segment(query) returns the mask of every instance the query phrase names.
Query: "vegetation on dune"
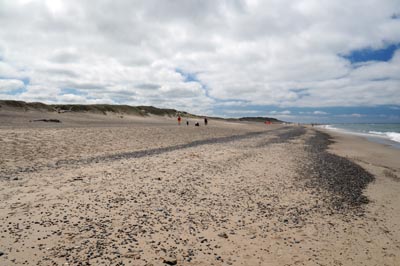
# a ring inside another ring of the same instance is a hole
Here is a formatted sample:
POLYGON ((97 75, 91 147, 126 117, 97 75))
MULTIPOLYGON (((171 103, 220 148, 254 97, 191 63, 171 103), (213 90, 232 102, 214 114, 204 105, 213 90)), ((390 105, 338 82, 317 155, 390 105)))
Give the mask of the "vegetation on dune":
POLYGON ((140 110, 139 108, 131 106, 125 105, 109 105, 105 104, 85 105, 68 104, 64 104, 62 105, 50 105, 54 111, 63 112, 87 112, 107 114, 108 112, 111 113, 129 114, 134 115, 144 115, 140 110))
POLYGON ((53 111, 53 108, 50 106, 39 102, 35 102, 29 103, 23 101, 5 100, 0 100, 0 107, 2 107, 4 106, 18 109, 22 109, 25 111, 31 110, 31 109, 35 110, 46 111, 53 111))
MULTIPOLYGON (((98 104, 89 105, 73 104, 46 104, 38 102, 34 102, 30 103, 21 101, 7 100, 0 100, 0 108, 5 107, 17 110, 28 111, 32 110, 64 113, 67 112, 81 112, 98 113, 106 115, 108 113, 112 113, 124 115, 132 115, 145 116, 152 115, 174 117, 178 115, 189 118, 203 118, 203 116, 199 116, 182 111, 174 110, 176 109, 159 108, 151 106, 138 106, 120 105, 98 104)), ((263 122, 269 121, 273 123, 280 123, 281 121, 274 118, 262 117, 245 117, 237 119, 226 119, 215 117, 209 117, 215 119, 234 121, 263 122)))
POLYGON ((182 115, 186 114, 191 115, 185 112, 179 112, 173 109, 166 109, 158 108, 151 106, 138 106, 138 107, 126 105, 92 104, 94 105, 68 104, 51 104, 35 103, 37 102, 30 103, 21 101, 5 100, 0 100, 0 108, 3 107, 14 108, 12 109, 27 111, 32 110, 43 111, 58 112, 62 113, 67 112, 81 112, 100 113, 104 114, 111 113, 146 116, 151 114, 156 115, 163 116, 165 115, 170 117, 175 116, 179 113, 182 115))
POLYGON ((244 117, 237 119, 241 121, 258 122, 265 122, 267 121, 273 123, 279 123, 283 122, 279 120, 274 118, 266 117, 244 117))
MULTIPOLYGON (((178 112, 177 110, 173 109, 163 109, 151 106, 137 106, 136 108, 140 109, 141 112, 145 114, 150 114, 162 116, 166 115, 169 116, 176 116, 178 112)), ((181 113, 180 111, 179 113, 181 113)))

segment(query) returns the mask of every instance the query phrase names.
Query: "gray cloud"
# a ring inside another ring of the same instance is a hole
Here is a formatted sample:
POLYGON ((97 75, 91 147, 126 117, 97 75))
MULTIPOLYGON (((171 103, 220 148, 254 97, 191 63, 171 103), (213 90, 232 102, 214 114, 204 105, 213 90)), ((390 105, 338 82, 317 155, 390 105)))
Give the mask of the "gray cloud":
POLYGON ((160 88, 161 86, 158 84, 153 84, 150 83, 146 84, 139 84, 135 86, 140 89, 151 90, 155 90, 160 88))

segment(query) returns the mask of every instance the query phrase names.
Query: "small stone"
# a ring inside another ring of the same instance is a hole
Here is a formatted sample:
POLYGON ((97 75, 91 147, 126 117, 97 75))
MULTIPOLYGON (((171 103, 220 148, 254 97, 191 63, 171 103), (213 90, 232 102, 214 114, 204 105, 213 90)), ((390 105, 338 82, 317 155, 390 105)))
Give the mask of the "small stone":
POLYGON ((219 233, 218 236, 224 238, 228 238, 228 236, 224 231, 223 233, 219 233))
POLYGON ((165 257, 163 263, 167 264, 168 265, 175 265, 177 264, 177 260, 176 258, 168 257, 166 259, 165 257))
POLYGON ((0 256, 3 256, 4 254, 4 252, 0 251, 0 256))

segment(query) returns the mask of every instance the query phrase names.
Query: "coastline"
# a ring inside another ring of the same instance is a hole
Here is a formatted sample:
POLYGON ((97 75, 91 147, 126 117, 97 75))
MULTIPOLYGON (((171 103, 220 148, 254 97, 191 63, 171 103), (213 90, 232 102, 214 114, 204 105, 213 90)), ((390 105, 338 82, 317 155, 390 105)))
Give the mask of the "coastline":
POLYGON ((331 151, 341 156, 348 157, 360 163, 394 169, 396 171, 400 171, 399 159, 400 157, 400 150, 391 145, 370 141, 367 136, 355 134, 350 134, 342 132, 319 128, 317 129, 332 136, 335 142, 330 147, 330 151, 331 151))
MULTIPOLYGON (((368 141, 382 144, 391 146, 395 148, 400 149, 400 142, 394 140, 389 137, 384 133, 380 132, 371 133, 359 132, 341 128, 337 128, 330 125, 325 125, 323 126, 317 126, 316 128, 329 131, 330 132, 335 132, 341 134, 352 135, 362 137, 368 140, 368 141)), ((390 132, 391 133, 396 134, 397 139, 400 134, 400 133, 390 132)))

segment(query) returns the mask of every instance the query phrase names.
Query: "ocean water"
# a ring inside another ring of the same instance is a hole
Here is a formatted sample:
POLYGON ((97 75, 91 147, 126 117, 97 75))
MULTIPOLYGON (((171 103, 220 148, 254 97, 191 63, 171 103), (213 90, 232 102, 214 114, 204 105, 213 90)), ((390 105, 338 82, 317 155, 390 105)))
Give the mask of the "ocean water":
POLYGON ((361 135, 367 138, 372 141, 391 145, 395 147, 400 148, 400 124, 374 124, 338 124, 322 125, 321 127, 332 130, 339 131, 352 134, 361 135))

